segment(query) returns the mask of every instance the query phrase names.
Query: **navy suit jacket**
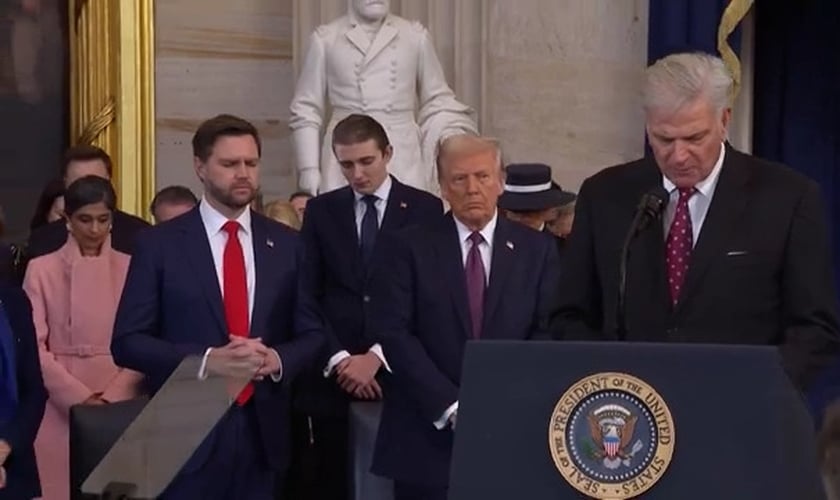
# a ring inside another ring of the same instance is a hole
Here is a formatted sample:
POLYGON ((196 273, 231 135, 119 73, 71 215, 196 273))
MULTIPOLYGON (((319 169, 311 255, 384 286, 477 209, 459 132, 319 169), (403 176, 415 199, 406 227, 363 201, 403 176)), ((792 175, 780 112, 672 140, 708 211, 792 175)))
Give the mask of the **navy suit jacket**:
MULTIPOLYGON (((462 252, 453 217, 447 213, 431 225, 410 228, 400 235, 392 251, 393 261, 372 299, 374 327, 393 372, 388 381, 372 469, 375 473, 401 481, 433 487, 447 486, 448 482, 453 433, 448 426, 438 431, 433 424, 458 397, 462 360, 471 329, 462 252)), ((548 322, 558 288, 559 265, 555 245, 545 235, 499 216, 493 240, 489 283, 485 296, 482 340, 548 338, 548 322)))
POLYGON ((437 220, 444 213, 440 199, 428 193, 403 184, 392 177, 392 185, 370 266, 366 269, 362 262, 355 216, 355 195, 350 187, 341 188, 316 197, 308 202, 302 232, 307 254, 306 277, 328 322, 326 350, 320 361, 300 383, 296 396, 297 406, 306 413, 324 415, 339 415, 346 412, 349 396, 331 379, 324 379, 322 371, 331 356, 344 349, 351 354, 364 354, 376 342, 368 331, 370 309, 365 301, 372 276, 381 265, 388 239, 400 229, 415 224, 437 220))
POLYGON ((41 493, 37 466, 33 446, 34 440, 41 423, 47 398, 47 393, 43 382, 30 302, 20 288, 0 285, 0 299, 6 310, 9 322, 15 337, 16 365, 19 400, 18 414, 10 421, 0 425, 0 439, 8 442, 13 450, 4 465, 7 473, 7 486, 0 490, 0 499, 18 499, 39 497, 41 493))
MULTIPOLYGON (((138 238, 116 317, 111 349, 116 363, 145 374, 154 393, 187 355, 202 356, 208 347, 224 346, 228 341, 222 296, 204 224, 197 207, 186 214, 150 229, 138 238)), ((270 466, 279 470, 288 465, 290 381, 314 360, 323 342, 323 321, 312 298, 301 291, 299 276, 304 253, 301 242, 295 231, 256 213, 252 213, 252 233, 256 273, 256 287, 250 334, 278 351, 283 365, 282 382, 276 383, 267 378, 255 384, 254 398, 259 424, 259 438, 270 466)), ((210 448, 211 436, 200 449, 210 448)))

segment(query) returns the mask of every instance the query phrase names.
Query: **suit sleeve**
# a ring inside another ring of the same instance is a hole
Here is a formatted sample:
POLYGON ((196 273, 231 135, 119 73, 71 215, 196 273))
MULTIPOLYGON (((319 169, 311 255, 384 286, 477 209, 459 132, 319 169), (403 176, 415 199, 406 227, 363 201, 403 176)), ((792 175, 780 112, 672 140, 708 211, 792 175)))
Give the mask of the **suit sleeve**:
POLYGON ((281 360, 283 380, 289 381, 320 359, 324 340, 325 323, 319 307, 305 283, 304 273, 305 251, 303 243, 298 240, 296 257, 297 263, 297 269, 295 303, 293 307, 293 330, 291 340, 270 346, 278 353, 281 360))
POLYGON ((551 321, 551 330, 554 338, 560 340, 596 340, 601 338, 603 316, 599 281, 597 276, 594 240, 594 232, 590 183, 586 181, 581 188, 577 202, 573 227, 565 250, 563 264, 559 275, 557 295, 557 306, 551 321))
POLYGON ((88 398, 93 395, 93 390, 73 375, 57 360, 55 355, 50 351, 50 333, 47 318, 48 312, 42 284, 42 268, 39 261, 35 261, 29 267, 25 276, 23 287, 31 303, 31 317, 34 325, 44 382, 51 397, 51 401, 62 413, 67 414, 71 406, 84 402, 88 398))
POLYGON ((458 398, 458 389, 438 368, 416 335, 413 326, 419 312, 415 308, 414 296, 418 275, 414 267, 410 245, 405 241, 394 239, 386 272, 378 274, 372 289, 372 299, 371 330, 387 355, 397 389, 413 399, 425 420, 431 423, 437 421, 441 416, 458 398))
POLYGON ((551 316, 556 306, 560 284, 560 266, 558 248, 549 238, 545 238, 545 248, 542 269, 539 275, 537 306, 531 337, 535 340, 550 340, 552 336, 550 326, 551 316))
MULTIPOLYGON (((321 244, 317 230, 318 222, 320 218, 319 207, 312 207, 316 208, 304 218, 301 234, 304 244, 303 270, 301 277, 303 290, 318 303, 323 303, 324 289, 324 274, 325 270, 321 244)), ((325 330, 327 357, 332 356, 344 349, 330 324, 326 323, 325 330)), ((327 360, 322 360, 324 364, 327 360)))
POLYGON ((188 355, 202 356, 207 346, 198 344, 184 343, 176 344, 160 338, 161 292, 163 275, 162 266, 162 257, 158 250, 160 242, 149 233, 138 235, 116 316, 111 348, 115 363, 119 366, 137 371, 160 381, 165 380, 188 355))
POLYGON ((834 285, 829 242, 824 208, 818 186, 810 181, 795 210, 789 233, 782 277, 783 310, 785 325, 783 342, 781 350, 785 366, 793 379, 802 388, 823 368, 836 359, 838 348, 838 336, 837 297, 834 285))
POLYGON ((47 393, 43 382, 29 300, 19 290, 14 297, 12 306, 8 308, 9 320, 17 339, 19 339, 17 353, 17 376, 19 392, 19 410, 16 416, 10 421, 0 425, 0 439, 7 441, 12 449, 12 458, 17 448, 24 448, 34 442, 43 417, 47 398, 47 393))

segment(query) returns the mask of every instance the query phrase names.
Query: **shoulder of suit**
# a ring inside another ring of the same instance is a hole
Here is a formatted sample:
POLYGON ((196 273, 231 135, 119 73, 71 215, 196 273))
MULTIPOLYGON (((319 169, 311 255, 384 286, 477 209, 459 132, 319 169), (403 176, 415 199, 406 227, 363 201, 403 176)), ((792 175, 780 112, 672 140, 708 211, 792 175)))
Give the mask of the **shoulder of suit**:
POLYGON ((299 236, 299 232, 286 225, 257 212, 252 212, 252 222, 262 223, 267 232, 276 237, 287 237, 293 239, 297 239, 299 236))
POLYGON ((433 203, 440 203, 440 198, 426 191, 395 181, 391 190, 402 191, 403 195, 409 196, 417 200, 421 200, 422 202, 433 203))
POLYGON ((131 214, 117 210, 115 213, 115 220, 119 220, 129 225, 139 228, 150 226, 149 222, 141 218, 131 214))
POLYGON ((798 171, 781 163, 764 159, 754 156, 729 148, 726 154, 731 156, 735 168, 749 168, 752 175, 769 182, 773 184, 783 185, 789 189, 795 186, 800 186, 804 187, 816 183, 813 179, 798 171))

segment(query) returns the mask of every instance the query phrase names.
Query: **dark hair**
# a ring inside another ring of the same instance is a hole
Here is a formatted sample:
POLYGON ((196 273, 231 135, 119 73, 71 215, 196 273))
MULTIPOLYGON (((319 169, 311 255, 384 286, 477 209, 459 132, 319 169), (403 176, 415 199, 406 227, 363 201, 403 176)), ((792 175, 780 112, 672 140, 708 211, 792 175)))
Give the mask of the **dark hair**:
POLYGON ((153 214, 157 207, 162 204, 181 205, 196 205, 198 200, 194 193, 187 187, 179 185, 174 185, 165 187, 158 191, 151 202, 150 210, 153 214))
POLYGON ((258 132, 255 126, 249 122, 245 120, 235 116, 227 114, 222 114, 205 121, 199 126, 194 135, 192 140, 193 154, 202 161, 206 161, 212 153, 212 150, 217 140, 221 137, 233 136, 235 137, 249 135, 253 137, 257 145, 258 152, 261 156, 261 143, 258 132))
POLYGON ((373 139, 376 143, 378 148, 383 152, 390 144, 387 134, 381 124, 373 118, 367 115, 357 114, 351 114, 338 122, 334 128, 332 135, 332 142, 333 150, 336 144, 347 145, 356 144, 373 139))
POLYGON ((88 161, 99 160, 103 162, 106 168, 108 176, 111 177, 113 173, 112 159, 104 150, 96 146, 90 145, 78 145, 72 147, 65 151, 60 175, 62 178, 66 176, 71 163, 79 161, 88 161))
POLYGON ((116 195, 113 187, 109 180, 93 175, 89 175, 76 180, 68 186, 64 194, 65 206, 65 214, 69 217, 78 210, 85 206, 98 203, 103 202, 109 210, 113 212, 116 208, 116 195))
POLYGON ((41 193, 33 216, 30 223, 30 231, 45 225, 48 224, 48 215, 55 200, 64 194, 65 189, 63 179, 54 179, 47 183, 41 193))
POLYGON ((289 196, 288 201, 290 202, 297 198, 302 197, 309 199, 313 198, 313 195, 311 193, 304 191, 296 191, 289 196))

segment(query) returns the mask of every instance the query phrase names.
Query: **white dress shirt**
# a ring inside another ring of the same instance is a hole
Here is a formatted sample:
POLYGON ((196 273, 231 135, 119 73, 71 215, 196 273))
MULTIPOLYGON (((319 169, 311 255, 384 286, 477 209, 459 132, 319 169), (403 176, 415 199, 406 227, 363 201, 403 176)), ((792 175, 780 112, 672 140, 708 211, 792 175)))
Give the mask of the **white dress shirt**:
MULTIPOLYGON (((381 227, 384 217, 391 188, 393 184, 391 177, 387 176, 386 178, 376 191, 372 194, 378 198, 374 202, 377 212, 377 225, 381 227)), ((361 227, 364 216, 367 210, 367 204, 362 200, 365 195, 354 191, 354 206, 357 235, 361 239, 361 227)), ((323 372, 324 377, 327 378, 331 376, 336 366, 345 359, 351 356, 349 352, 345 350, 341 350, 331 356, 323 372)), ((391 372, 382 348, 380 344, 376 343, 368 350, 378 357, 387 371, 391 372)))
MULTIPOLYGON (((692 225, 693 245, 696 245, 712 199, 721 171, 725 154, 725 147, 722 143, 719 156, 711 173, 702 181, 694 186, 697 191, 689 198, 688 205, 689 213, 692 225)), ((663 186, 670 195, 669 202, 663 214, 664 234, 666 239, 674 218, 679 197, 679 192, 676 186, 667 177, 663 176, 663 186)))
MULTIPOLYGON (((199 213, 206 232, 219 284, 219 290, 224 294, 223 261, 224 249, 228 239, 228 234, 222 227, 230 220, 214 208, 207 201, 203 196, 199 206, 199 213)), ((238 237, 243 251, 246 274, 246 282, 248 298, 248 304, 249 326, 251 322, 255 299, 256 274, 250 209, 246 209, 235 221, 239 223, 238 237)), ((199 378, 207 378, 206 365, 208 357, 213 348, 208 348, 205 352, 199 371, 199 378)), ((277 373, 270 376, 277 383, 282 377, 282 361, 281 370, 277 373)), ((280 360, 279 354, 272 349, 275 354, 280 360)))
MULTIPOLYGON (((486 283, 488 286, 491 272, 492 258, 493 238, 497 224, 498 218, 498 209, 491 219, 479 232, 482 236, 484 241, 480 243, 479 250, 484 268, 485 272, 486 283)), ((468 255, 473 243, 469 239, 473 231, 455 217, 454 219, 461 247, 462 259, 462 263, 465 267, 468 255)), ((458 401, 454 401, 446 410, 439 419, 432 424, 439 430, 444 429, 453 415, 457 413, 458 407, 458 401)))

